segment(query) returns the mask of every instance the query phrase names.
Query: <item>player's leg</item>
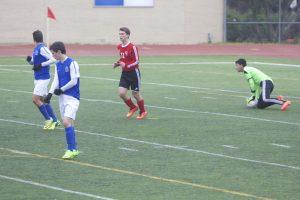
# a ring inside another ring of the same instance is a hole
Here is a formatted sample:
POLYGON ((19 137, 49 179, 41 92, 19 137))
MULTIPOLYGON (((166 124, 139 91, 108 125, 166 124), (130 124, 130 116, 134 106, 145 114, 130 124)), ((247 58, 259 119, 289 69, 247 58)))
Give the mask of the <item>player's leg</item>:
MULTIPOLYGON (((50 103, 45 103, 45 106, 47 111, 49 115, 53 120, 53 122, 55 125, 56 126, 60 125, 60 123, 57 118, 50 103)), ((49 82, 47 81, 48 82, 47 87, 44 89, 47 89, 48 85, 50 81, 50 80, 49 78, 49 82)), ((47 91, 46 95, 48 93, 47 91)))
POLYGON ((49 115, 53 120, 53 122, 55 125, 55 127, 60 125, 60 121, 56 118, 58 117, 56 116, 50 103, 48 104, 49 103, 45 103, 46 108, 49 115))
POLYGON ((265 108, 275 104, 282 105, 285 103, 283 100, 279 100, 276 98, 271 98, 270 96, 273 90, 274 86, 272 82, 273 81, 267 80, 266 81, 262 81, 261 85, 262 89, 262 91, 260 97, 258 101, 258 103, 257 107, 260 108, 265 108))
POLYGON ((47 86, 50 80, 36 80, 35 79, 34 84, 35 85, 32 98, 33 102, 38 108, 41 113, 45 119, 45 122, 44 129, 49 130, 47 129, 52 129, 52 124, 53 120, 52 119, 47 111, 46 105, 43 101, 43 96, 47 94, 47 86))
POLYGON ((76 133, 75 135, 74 121, 76 117, 76 113, 78 109, 79 105, 79 100, 76 99, 72 97, 66 95, 62 95, 59 97, 60 101, 60 109, 61 111, 63 124, 65 128, 65 133, 67 145, 67 149, 65 153, 62 157, 64 159, 71 159, 75 157, 79 154, 79 152, 77 148, 76 133))
POLYGON ((139 115, 137 117, 138 120, 144 119, 147 115, 148 114, 145 108, 144 104, 144 100, 142 96, 141 96, 139 91, 132 91, 132 94, 136 100, 139 108, 140 110, 139 115))
POLYGON ((134 74, 132 75, 134 76, 132 80, 131 86, 132 92, 133 97, 136 99, 138 106, 140 110, 140 112, 138 116, 137 117, 138 120, 143 119, 147 116, 148 113, 147 112, 145 109, 144 102, 144 100, 140 93, 141 85, 141 80, 140 71, 137 69, 136 69, 134 74))
POLYGON ((129 112, 127 113, 126 117, 129 118, 136 112, 138 108, 137 107, 132 101, 131 98, 127 97, 127 92, 129 88, 130 84, 129 77, 129 73, 125 73, 123 72, 120 79, 119 86, 119 95, 120 97, 129 108, 129 112))

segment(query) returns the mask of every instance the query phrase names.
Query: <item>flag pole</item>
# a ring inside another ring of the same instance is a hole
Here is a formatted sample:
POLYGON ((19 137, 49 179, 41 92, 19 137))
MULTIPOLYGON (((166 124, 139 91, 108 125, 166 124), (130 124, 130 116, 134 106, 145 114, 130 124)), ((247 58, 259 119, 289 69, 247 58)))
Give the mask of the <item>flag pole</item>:
POLYGON ((46 25, 46 44, 48 48, 49 46, 49 37, 50 39, 49 32, 49 18, 47 15, 46 20, 47 18, 46 25))

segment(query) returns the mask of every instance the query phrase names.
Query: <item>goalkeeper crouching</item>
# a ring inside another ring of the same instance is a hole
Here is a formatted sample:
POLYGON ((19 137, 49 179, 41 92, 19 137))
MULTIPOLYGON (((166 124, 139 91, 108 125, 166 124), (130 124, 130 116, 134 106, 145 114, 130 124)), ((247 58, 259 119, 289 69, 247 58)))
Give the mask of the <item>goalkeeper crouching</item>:
POLYGON ((253 107, 256 107, 260 109, 263 109, 272 105, 277 104, 281 106, 281 110, 284 111, 291 105, 291 101, 287 100, 284 100, 282 96, 278 96, 277 98, 271 98, 270 96, 274 88, 273 82, 271 78, 270 77, 259 70, 253 67, 247 67, 247 64, 245 59, 237 59, 239 60, 235 61, 236 69, 238 72, 242 72, 247 80, 249 84, 252 95, 251 97, 247 99, 247 104, 253 101, 254 101, 253 107))

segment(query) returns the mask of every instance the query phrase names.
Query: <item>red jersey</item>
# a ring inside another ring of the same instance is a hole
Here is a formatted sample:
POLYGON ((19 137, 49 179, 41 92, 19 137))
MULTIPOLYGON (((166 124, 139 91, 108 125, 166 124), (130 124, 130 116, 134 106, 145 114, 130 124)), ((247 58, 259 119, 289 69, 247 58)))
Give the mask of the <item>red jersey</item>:
POLYGON ((117 48, 119 51, 120 57, 119 61, 121 61, 125 63, 125 67, 121 70, 126 71, 130 71, 134 70, 139 67, 139 59, 138 50, 136 46, 129 42, 126 46, 123 46, 123 44, 119 44, 117 47, 117 48))

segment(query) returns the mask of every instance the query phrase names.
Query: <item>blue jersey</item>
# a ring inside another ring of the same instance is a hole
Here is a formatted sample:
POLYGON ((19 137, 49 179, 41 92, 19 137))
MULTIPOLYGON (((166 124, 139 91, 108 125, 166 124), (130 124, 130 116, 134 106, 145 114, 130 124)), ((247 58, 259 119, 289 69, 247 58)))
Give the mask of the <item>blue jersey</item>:
MULTIPOLYGON (((45 47, 46 46, 42 43, 41 43, 37 45, 34 50, 33 53, 32 58, 33 56, 33 63, 34 65, 38 65, 46 61, 48 61, 48 58, 46 58, 42 55, 41 54, 41 48, 45 47)), ((34 71, 34 76, 35 80, 41 80, 50 79, 50 73, 49 71, 50 67, 49 65, 47 66, 43 66, 40 70, 36 71, 34 71)))
MULTIPOLYGON (((69 82, 70 82, 71 78, 70 70, 70 66, 74 59, 68 58, 63 62, 57 62, 56 65, 58 80, 59 84, 59 88, 61 88, 69 82)), ((80 83, 79 82, 79 77, 77 83, 77 84, 71 88, 64 91, 64 94, 71 96, 79 100, 80 100, 80 94, 79 87, 80 83)), ((76 70, 75 68, 74 70, 76 70)))

